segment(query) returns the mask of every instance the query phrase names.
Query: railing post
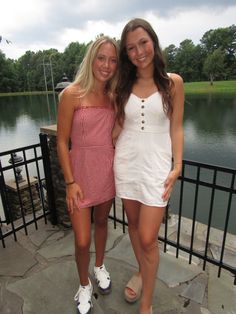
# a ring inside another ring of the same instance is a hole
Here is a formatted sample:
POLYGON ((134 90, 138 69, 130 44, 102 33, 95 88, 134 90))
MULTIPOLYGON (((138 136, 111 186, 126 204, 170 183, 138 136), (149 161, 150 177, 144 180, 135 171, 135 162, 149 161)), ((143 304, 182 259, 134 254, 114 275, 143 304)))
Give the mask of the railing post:
POLYGON ((50 212, 51 222, 54 225, 58 224, 57 223, 57 218, 56 207, 54 190, 53 185, 51 168, 50 153, 49 155, 48 140, 47 135, 45 134, 40 133, 39 135, 42 153, 43 164, 45 176, 47 195, 48 204, 50 212))
POLYGON ((2 202, 3 210, 5 217, 5 221, 9 222, 10 221, 9 216, 9 212, 7 208, 6 194, 5 187, 5 182, 2 170, 2 166, 1 161, 0 159, 0 194, 2 202))

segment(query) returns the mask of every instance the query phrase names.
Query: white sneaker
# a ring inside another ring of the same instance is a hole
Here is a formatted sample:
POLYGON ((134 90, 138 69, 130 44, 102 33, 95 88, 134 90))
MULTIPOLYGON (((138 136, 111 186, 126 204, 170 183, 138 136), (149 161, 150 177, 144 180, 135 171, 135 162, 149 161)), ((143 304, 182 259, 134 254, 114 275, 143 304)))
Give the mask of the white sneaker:
POLYGON ((77 313, 80 314, 87 314, 91 313, 92 304, 91 297, 92 299, 92 294, 93 288, 90 279, 89 280, 89 285, 85 286, 80 285, 80 286, 75 296, 74 295, 74 299, 77 303, 77 313))
POLYGON ((101 294, 108 294, 111 290, 111 281, 109 273, 106 269, 104 265, 104 263, 102 266, 98 267, 94 267, 94 274, 96 281, 98 285, 98 288, 101 294))

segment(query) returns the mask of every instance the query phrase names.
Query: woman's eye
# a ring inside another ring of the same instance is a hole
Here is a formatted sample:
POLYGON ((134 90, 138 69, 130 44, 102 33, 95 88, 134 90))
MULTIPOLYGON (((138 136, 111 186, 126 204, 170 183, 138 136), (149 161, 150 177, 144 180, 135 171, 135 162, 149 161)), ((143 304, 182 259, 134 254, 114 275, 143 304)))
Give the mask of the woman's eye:
POLYGON ((128 46, 127 51, 131 51, 135 48, 133 47, 129 47, 128 46))

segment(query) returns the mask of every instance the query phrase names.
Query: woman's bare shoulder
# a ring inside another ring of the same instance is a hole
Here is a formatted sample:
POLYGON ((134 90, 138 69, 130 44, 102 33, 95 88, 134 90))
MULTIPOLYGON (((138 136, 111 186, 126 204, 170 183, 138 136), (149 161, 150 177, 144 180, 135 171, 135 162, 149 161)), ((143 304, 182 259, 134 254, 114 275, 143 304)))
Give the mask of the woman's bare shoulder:
POLYGON ((64 89, 59 96, 59 102, 64 106, 68 106, 74 108, 74 109, 78 107, 80 102, 80 97, 79 86, 74 84, 71 84, 64 89))
POLYGON ((174 83, 184 84, 183 83, 183 79, 179 74, 175 73, 169 73, 170 78, 172 79, 174 83))
POLYGON ((67 86, 60 94, 60 96, 64 95, 66 96, 70 96, 76 94, 78 95, 80 91, 80 88, 78 84, 71 84, 67 86))

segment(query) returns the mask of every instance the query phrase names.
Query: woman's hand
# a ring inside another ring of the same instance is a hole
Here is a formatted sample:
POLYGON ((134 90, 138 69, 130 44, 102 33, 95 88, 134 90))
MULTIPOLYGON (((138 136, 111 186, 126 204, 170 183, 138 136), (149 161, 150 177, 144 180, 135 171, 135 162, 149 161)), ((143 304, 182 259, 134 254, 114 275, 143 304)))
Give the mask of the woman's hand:
POLYGON ((169 174, 167 178, 164 183, 165 190, 162 196, 163 201, 168 201, 171 195, 171 194, 174 184, 180 175, 181 174, 181 170, 179 169, 173 169, 169 174))
POLYGON ((83 201, 84 195, 83 197, 83 193, 80 187, 77 183, 72 183, 74 184, 67 185, 66 188, 66 199, 67 207, 69 214, 73 214, 74 210, 79 210, 78 198, 81 201, 83 201))

